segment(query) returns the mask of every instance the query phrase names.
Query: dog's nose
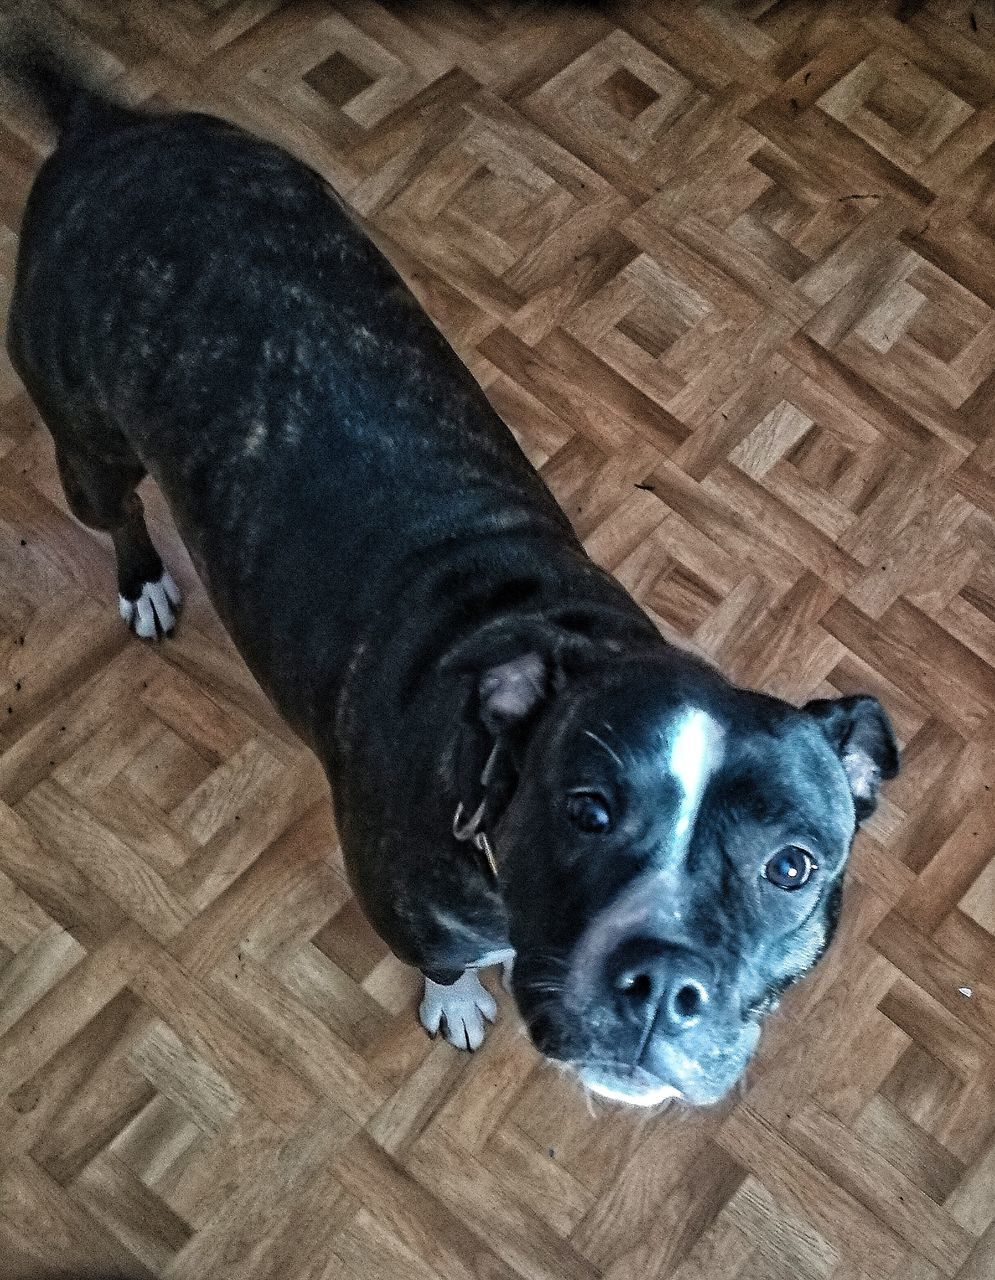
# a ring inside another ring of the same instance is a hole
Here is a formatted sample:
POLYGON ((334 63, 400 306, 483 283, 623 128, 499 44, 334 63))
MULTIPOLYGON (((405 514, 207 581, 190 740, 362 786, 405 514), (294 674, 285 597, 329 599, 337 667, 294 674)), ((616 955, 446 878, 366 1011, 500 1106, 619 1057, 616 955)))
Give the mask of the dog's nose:
POLYGON ((661 1030, 676 1036, 694 1027, 701 1019, 710 1001, 710 977, 706 966, 688 949, 654 938, 627 939, 609 958, 607 975, 617 1006, 625 1015, 643 1023, 652 1018, 657 1020, 661 1030))

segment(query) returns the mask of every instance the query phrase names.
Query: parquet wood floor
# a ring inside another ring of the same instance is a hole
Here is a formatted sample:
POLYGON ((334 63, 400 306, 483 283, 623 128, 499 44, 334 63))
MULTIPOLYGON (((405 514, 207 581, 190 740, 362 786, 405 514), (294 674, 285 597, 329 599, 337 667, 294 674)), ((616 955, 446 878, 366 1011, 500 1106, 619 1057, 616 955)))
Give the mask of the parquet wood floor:
MULTIPOLYGON (((47 439, 8 364, 0 375, 0 1277, 21 1280, 71 1269, 175 1280, 470 1280, 887 1280, 995 1277, 995 47, 991 4, 754 0, 592 6, 356 0, 64 0, 111 82, 132 100, 215 109, 287 144, 325 173, 373 228, 489 392, 600 561, 611 568, 659 622, 739 679, 792 698, 868 689, 889 705, 905 748, 905 769, 855 848, 841 936, 826 962, 784 1003, 740 1096, 710 1112, 649 1115, 595 1106, 534 1055, 510 1011, 473 1058, 426 1038, 415 1021, 416 979, 387 954, 349 899, 320 770, 265 704, 220 630, 154 493, 152 521, 189 601, 176 639, 152 649, 126 634, 116 614, 110 548, 67 516, 47 439)), ((47 139, 10 111, 0 117, 0 281, 8 285, 23 200, 47 139)))

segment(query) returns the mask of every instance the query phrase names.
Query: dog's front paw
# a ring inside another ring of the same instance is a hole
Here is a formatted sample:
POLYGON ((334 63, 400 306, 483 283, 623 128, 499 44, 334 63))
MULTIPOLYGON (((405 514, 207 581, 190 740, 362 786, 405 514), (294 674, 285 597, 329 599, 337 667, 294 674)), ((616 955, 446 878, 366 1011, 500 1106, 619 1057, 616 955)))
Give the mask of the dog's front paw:
POLYGON ((119 609, 122 619, 140 638, 153 639, 172 633, 176 620, 175 611, 181 599, 179 589, 167 571, 163 571, 158 581, 142 583, 140 595, 134 600, 119 594, 119 609))
POLYGON ((480 982, 476 970, 468 969, 456 982, 448 986, 436 983, 426 976, 424 996, 419 1009, 419 1018, 426 1030, 434 1037, 441 1028, 444 1038, 451 1044, 460 1049, 475 1050, 482 1044, 485 1033, 485 1019, 493 1023, 497 1012, 496 1002, 480 982))

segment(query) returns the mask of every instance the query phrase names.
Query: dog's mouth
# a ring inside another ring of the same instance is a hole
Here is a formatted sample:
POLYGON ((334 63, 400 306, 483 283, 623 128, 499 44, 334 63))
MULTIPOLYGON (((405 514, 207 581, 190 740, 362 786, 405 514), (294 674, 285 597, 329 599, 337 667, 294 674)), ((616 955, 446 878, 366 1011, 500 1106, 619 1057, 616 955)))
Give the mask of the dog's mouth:
POLYGON ((665 1035, 635 1037, 619 1022, 597 1028, 597 1010, 585 1017, 567 1016, 561 1007, 555 1017, 548 1005, 538 1014, 524 1019, 535 1048, 551 1061, 575 1074, 585 1089, 597 1097, 632 1106, 649 1108, 677 1100, 693 1107, 708 1107, 721 1101, 741 1079, 756 1046, 761 1029, 755 1021, 745 1022, 723 1035, 704 1035, 684 1044, 675 1042, 665 1035))
POLYGON ((591 1093, 599 1097, 629 1105, 647 1108, 684 1098, 684 1094, 677 1086, 659 1079, 641 1067, 628 1064, 611 1062, 580 1062, 571 1064, 576 1072, 581 1083, 591 1093))

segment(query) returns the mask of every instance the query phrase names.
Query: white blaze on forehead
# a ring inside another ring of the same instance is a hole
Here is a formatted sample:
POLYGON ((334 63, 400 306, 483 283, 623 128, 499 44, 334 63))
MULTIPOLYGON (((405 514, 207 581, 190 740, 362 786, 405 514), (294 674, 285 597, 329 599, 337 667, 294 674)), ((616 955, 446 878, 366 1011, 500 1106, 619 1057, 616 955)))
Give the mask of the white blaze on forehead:
POLYGON ((580 991, 593 989, 605 958, 626 937, 659 930, 679 932, 681 920, 680 895, 672 891, 682 874, 679 868, 687 850, 707 786, 723 761, 725 732, 721 724, 700 708, 688 707, 679 714, 668 734, 670 745, 664 765, 680 789, 680 801, 673 827, 661 833, 660 864, 638 876, 592 918, 573 951, 568 984, 580 991))
POLYGON ((724 730, 709 714, 698 708, 689 708, 678 723, 671 745, 669 761, 670 771, 679 784, 682 793, 679 812, 675 827, 675 834, 686 842, 708 783, 721 761, 724 730))

